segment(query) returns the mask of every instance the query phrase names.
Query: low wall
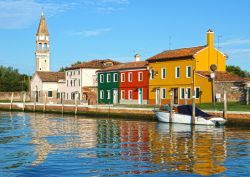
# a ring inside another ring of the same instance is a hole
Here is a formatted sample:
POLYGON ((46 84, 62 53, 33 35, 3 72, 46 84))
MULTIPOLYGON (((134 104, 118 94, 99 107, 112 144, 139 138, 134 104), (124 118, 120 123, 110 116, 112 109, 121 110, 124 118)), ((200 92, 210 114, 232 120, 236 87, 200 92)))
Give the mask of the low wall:
POLYGON ((23 97, 25 93, 26 93, 26 101, 30 101, 31 100, 29 92, 5 92, 0 92, 0 101, 10 101, 12 96, 12 93, 13 93, 13 101, 14 101, 18 102, 17 101, 21 102, 23 101, 23 97))

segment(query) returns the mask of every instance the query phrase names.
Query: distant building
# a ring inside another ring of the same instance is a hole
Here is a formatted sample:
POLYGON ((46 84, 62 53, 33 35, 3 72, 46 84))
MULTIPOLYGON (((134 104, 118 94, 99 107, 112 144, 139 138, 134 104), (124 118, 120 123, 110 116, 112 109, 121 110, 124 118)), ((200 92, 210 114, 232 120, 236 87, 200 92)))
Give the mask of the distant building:
POLYGON ((119 62, 109 59, 106 59, 102 60, 94 60, 74 65, 70 67, 65 68, 65 78, 66 78, 65 82, 66 86, 65 87, 65 102, 71 102, 76 99, 86 103, 95 104, 97 99, 97 80, 96 71, 100 69, 105 69, 103 68, 111 67, 115 65, 120 64, 119 62))
POLYGON ((211 73, 210 66, 216 66, 216 71, 221 72, 225 72, 226 64, 226 55, 214 47, 214 32, 211 30, 207 30, 207 45, 187 48, 183 48, 174 50, 169 50, 165 51, 147 59, 149 63, 149 70, 150 74, 149 83, 149 104, 164 104, 169 103, 170 99, 170 90, 173 90, 174 104, 180 104, 191 103, 194 89, 195 93, 195 98, 197 103, 208 103, 212 102, 213 98, 212 94, 213 90, 207 88, 211 88, 212 81, 200 75, 196 75, 198 71, 203 71, 211 73))
POLYGON ((247 104, 250 104, 250 78, 245 78, 245 82, 246 92, 246 100, 247 104))
POLYGON ((131 62, 118 65, 97 71, 98 75, 98 102, 106 104, 148 104, 148 78, 147 61, 140 61, 140 57, 137 53, 135 56, 135 62, 131 62))

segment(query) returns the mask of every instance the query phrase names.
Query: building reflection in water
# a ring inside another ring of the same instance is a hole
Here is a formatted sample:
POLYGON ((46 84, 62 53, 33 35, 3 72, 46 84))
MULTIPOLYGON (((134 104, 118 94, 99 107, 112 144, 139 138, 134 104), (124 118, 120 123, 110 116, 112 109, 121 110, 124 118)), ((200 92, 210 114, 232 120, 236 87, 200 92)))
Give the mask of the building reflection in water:
POLYGON ((83 119, 71 117, 63 118, 49 118, 50 115, 36 114, 30 121, 32 132, 32 139, 31 143, 35 145, 37 158, 33 163, 34 166, 44 162, 50 153, 57 150, 84 149, 88 148, 93 150, 89 153, 82 153, 78 154, 80 158, 89 157, 95 158, 114 157, 122 161, 147 162, 145 163, 138 163, 137 167, 124 172, 134 174, 148 173, 164 171, 183 171, 196 174, 205 175, 219 174, 226 170, 224 166, 226 155, 226 140, 223 128, 219 128, 202 126, 198 126, 192 127, 188 125, 171 125, 163 123, 159 123, 136 121, 131 121, 107 119, 83 119), (147 169, 140 168, 140 164, 146 164, 150 164, 147 169))
MULTIPOLYGON (((33 118, 31 119, 32 137, 31 143, 35 145, 36 152, 37 158, 32 164, 34 165, 38 165, 44 162, 48 156, 50 152, 58 150, 68 150, 74 148, 92 148, 96 147, 97 141, 96 133, 97 131, 97 125, 95 119, 80 119, 71 117, 63 118, 49 118, 51 115, 34 114, 33 118)), ((89 156, 93 156, 93 154, 80 154, 84 157, 89 156)))

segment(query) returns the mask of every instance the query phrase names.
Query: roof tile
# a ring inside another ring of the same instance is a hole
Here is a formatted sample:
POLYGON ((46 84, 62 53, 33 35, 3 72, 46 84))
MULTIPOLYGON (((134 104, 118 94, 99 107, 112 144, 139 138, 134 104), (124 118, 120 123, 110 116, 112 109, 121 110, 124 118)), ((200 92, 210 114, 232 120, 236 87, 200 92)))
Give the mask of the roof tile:
POLYGON ((60 80, 64 80, 65 78, 65 73, 63 72, 45 72, 39 71, 37 72, 36 72, 40 79, 44 82, 58 82, 60 80))

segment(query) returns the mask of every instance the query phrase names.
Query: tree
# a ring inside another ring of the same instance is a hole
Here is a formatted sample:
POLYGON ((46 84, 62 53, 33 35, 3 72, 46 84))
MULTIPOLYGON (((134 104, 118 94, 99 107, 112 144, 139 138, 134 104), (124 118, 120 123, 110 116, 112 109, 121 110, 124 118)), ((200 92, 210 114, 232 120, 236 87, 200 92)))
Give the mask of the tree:
POLYGON ((83 63, 80 61, 78 61, 70 65, 72 66, 83 63))
POLYGON ((0 92, 6 92, 23 91, 28 91, 29 87, 29 76, 24 74, 20 74, 17 69, 11 68, 13 67, 8 67, 0 66, 0 92))
POLYGON ((65 70, 65 68, 63 67, 61 67, 58 72, 64 72, 65 70))
POLYGON ((238 66, 230 65, 226 67, 226 71, 237 75, 244 78, 246 77, 250 77, 250 72, 246 71, 247 70, 243 70, 238 66))

